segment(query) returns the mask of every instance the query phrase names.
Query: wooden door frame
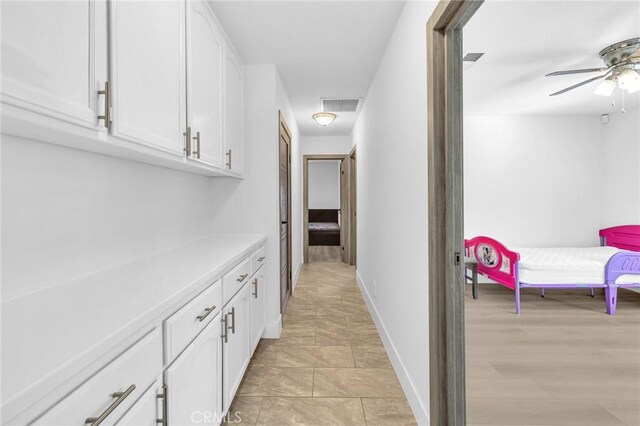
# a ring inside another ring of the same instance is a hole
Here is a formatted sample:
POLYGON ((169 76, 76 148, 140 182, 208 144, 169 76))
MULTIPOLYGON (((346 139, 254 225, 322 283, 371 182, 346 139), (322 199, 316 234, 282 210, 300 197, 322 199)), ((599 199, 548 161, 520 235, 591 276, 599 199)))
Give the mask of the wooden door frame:
POLYGON ((357 219, 356 215, 357 209, 357 164, 356 145, 354 145, 348 156, 349 162, 348 170, 349 188, 349 264, 355 266, 357 263, 357 219))
POLYGON ((462 58, 463 54, 462 31, 464 26, 482 4, 483 0, 441 0, 432 14, 427 24, 428 178, 429 341, 430 425, 466 425, 465 374, 463 235, 463 133, 462 58))
MULTIPOLYGON (((341 154, 312 154, 310 155, 303 155, 303 236, 303 262, 308 263, 308 214, 308 160, 344 160, 348 158, 347 155, 341 154)), ((340 218, 343 226, 341 230, 341 243, 343 240, 343 235, 349 235, 342 232, 348 232, 348 223, 347 226, 347 231, 344 230, 345 222, 344 218, 340 218)), ((348 239, 344 239, 345 248, 343 249, 348 250, 348 239)), ((349 212, 348 206, 345 206, 348 215, 349 212)))
MULTIPOLYGON (((287 270, 288 287, 290 291, 290 296, 293 292, 292 261, 292 215, 291 196, 292 192, 291 183, 291 177, 292 173, 291 166, 291 145, 287 142, 287 187, 288 191, 287 198, 287 252, 288 272, 287 270)), ((279 132, 278 133, 278 171, 280 166, 280 141, 283 129, 287 134, 291 143, 292 141, 292 134, 287 125, 282 111, 278 111, 279 132)), ((280 214, 280 204, 278 207, 279 218, 278 225, 278 249, 280 252, 280 227, 282 223, 282 218, 280 214)), ((280 294, 281 315, 285 313, 286 306, 282 306, 282 294, 280 294)), ((280 202, 280 184, 278 181, 278 201, 280 202)), ((278 272, 279 278, 281 273, 281 263, 278 272)), ((281 282, 279 282, 280 292, 282 291, 281 282)))

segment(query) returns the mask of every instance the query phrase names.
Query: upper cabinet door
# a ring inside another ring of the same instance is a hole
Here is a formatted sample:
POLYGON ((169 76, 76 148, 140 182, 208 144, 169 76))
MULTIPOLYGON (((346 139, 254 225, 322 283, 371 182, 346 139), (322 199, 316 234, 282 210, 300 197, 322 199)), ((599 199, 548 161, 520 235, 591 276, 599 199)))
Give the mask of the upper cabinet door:
POLYGON ((217 25, 209 6, 202 0, 187 1, 187 63, 188 77, 187 82, 188 98, 187 113, 188 123, 191 129, 191 141, 190 158, 197 160, 219 167, 223 167, 222 120, 222 72, 223 50, 223 36, 217 25))
POLYGON ((110 40, 111 94, 113 107, 111 129, 114 136, 174 154, 183 155, 184 139, 183 133, 186 127, 185 28, 185 0, 158 1, 110 1, 110 40))
POLYGON ((3 1, 1 9, 2 102, 64 121, 94 129, 105 128, 97 117, 102 111, 102 98, 97 92, 103 89, 107 74, 106 49, 107 26, 106 3, 92 0, 79 1, 3 1))
POLYGON ((243 170, 243 65, 239 59, 227 43, 225 51, 225 98, 224 119, 225 125, 224 129, 225 139, 226 168, 233 172, 241 174, 243 170))

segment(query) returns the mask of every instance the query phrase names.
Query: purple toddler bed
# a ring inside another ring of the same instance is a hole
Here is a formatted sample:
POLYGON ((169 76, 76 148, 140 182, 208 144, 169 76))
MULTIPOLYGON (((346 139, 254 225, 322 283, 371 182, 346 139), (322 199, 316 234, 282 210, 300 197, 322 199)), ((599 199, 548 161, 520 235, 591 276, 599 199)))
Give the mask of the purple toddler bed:
POLYGON ((605 288, 606 312, 611 315, 615 314, 618 288, 640 288, 640 225, 625 225, 600 230, 601 247, 587 248, 548 248, 532 249, 526 248, 509 250, 502 243, 488 237, 480 236, 465 241, 465 254, 477 260, 478 273, 483 275, 500 284, 515 291, 516 314, 520 314, 520 289, 525 288, 556 289, 581 288, 605 288))

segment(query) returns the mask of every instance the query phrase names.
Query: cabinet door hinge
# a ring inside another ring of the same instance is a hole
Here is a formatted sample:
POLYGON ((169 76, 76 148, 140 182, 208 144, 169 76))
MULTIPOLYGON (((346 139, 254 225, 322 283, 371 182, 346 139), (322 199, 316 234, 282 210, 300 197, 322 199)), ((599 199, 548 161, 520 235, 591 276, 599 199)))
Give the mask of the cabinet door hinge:
POLYGON ((183 132, 184 140, 184 146, 183 151, 185 152, 185 156, 188 157, 191 155, 191 129, 188 125, 185 132, 183 132))

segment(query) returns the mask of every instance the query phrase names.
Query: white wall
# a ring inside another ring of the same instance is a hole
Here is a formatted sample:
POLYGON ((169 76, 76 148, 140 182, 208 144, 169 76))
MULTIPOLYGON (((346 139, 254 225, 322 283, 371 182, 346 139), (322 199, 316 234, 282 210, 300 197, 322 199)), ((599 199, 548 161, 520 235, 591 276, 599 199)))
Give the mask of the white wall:
POLYGON ((386 347, 418 423, 428 424, 429 391, 428 284, 427 172, 426 129, 426 23, 436 2, 407 2, 385 52, 352 134, 353 143, 357 144, 358 263, 357 268, 358 280, 363 287, 386 347))
POLYGON ((640 108, 629 109, 625 114, 615 114, 610 116, 610 121, 607 125, 603 125, 603 150, 604 154, 602 158, 603 172, 603 188, 602 227, 606 227, 627 224, 640 224, 640 108))
POLYGON ((465 219, 465 237, 470 238, 479 235, 491 236, 512 247, 585 246, 599 244, 598 231, 601 227, 602 167, 602 127, 599 116, 513 116, 465 117, 464 127, 465 219))
POLYGON ((351 149, 352 143, 350 135, 344 135, 342 136, 302 136, 300 145, 301 149, 301 154, 305 155, 314 154, 348 154, 351 149))
POLYGON ((308 166, 308 209, 340 209, 340 161, 328 160, 321 160, 317 161, 309 161, 308 166))
MULTIPOLYGON (((244 179, 211 179, 211 195, 214 204, 213 217, 213 232, 218 233, 261 233, 267 235, 267 286, 268 290, 267 305, 267 322, 266 337, 279 337, 281 323, 280 313, 279 236, 279 162, 278 111, 282 110, 293 134, 292 145, 292 160, 299 140, 297 127, 274 65, 253 65, 245 67, 244 75, 245 101, 245 138, 244 179)), ((299 200, 292 199, 292 230, 300 223, 299 200)), ((300 261, 301 246, 294 238, 292 242, 293 250, 293 269, 300 261)), ((292 166, 292 174, 299 172, 292 166)))
POLYGON ((210 232, 212 206, 209 196, 209 179, 205 177, 14 137, 2 134, 2 257, 3 299, 57 284, 111 267, 197 239, 210 232))

